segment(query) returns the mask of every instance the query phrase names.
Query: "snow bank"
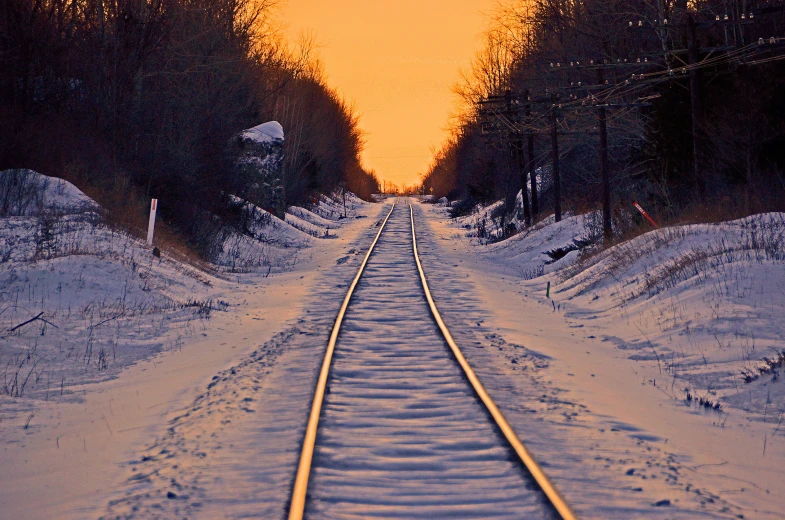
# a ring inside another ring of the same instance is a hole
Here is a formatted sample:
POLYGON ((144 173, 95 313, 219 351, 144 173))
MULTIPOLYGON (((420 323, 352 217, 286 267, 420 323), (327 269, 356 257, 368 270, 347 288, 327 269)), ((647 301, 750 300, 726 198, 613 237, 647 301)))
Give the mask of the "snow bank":
MULTIPOLYGON (((288 209, 283 221, 263 209, 237 197, 232 197, 232 202, 240 207, 241 216, 239 229, 228 228, 222 242, 213 256, 213 261, 220 266, 234 272, 258 269, 287 269, 299 260, 298 252, 314 245, 314 238, 335 238, 337 229, 341 227, 340 221, 343 216, 343 195, 335 194, 331 197, 321 196, 311 210, 293 206, 288 209)), ((358 210, 368 204, 350 192, 346 192, 346 210, 348 216, 359 218, 358 210)))
POLYGON ((336 221, 344 218, 344 212, 347 218, 358 216, 358 209, 368 204, 367 202, 361 199, 353 193, 348 191, 345 194, 346 205, 344 208, 344 194, 339 190, 337 190, 329 196, 325 195, 320 195, 315 205, 311 208, 312 212, 324 219, 331 221, 336 221))
MULTIPOLYGON (((499 214, 503 209, 503 201, 498 201, 488 206, 477 206, 471 214, 456 218, 455 223, 465 230, 465 234, 478 249, 478 253, 487 258, 490 263, 511 267, 524 279, 530 279, 560 270, 576 261, 582 248, 595 240, 597 222, 600 217, 598 211, 582 215, 571 215, 567 213, 560 222, 556 222, 552 214, 531 227, 525 228, 508 238, 504 238, 505 231, 499 214)), ((507 218, 517 230, 519 226, 516 215, 508 214, 507 218)), ((445 214, 449 213, 449 208, 444 208, 445 214)))
MULTIPOLYGON (((678 397, 717 409, 732 406, 750 412, 756 417, 764 417, 773 398, 785 400, 785 384, 779 384, 785 357, 781 340, 785 332, 785 213, 757 215, 726 223, 677 226, 655 230, 597 253, 582 255, 583 247, 597 240, 599 213, 569 216, 557 223, 551 217, 508 239, 487 245, 478 240, 476 230, 489 221, 499 202, 456 221, 464 229, 470 229, 471 242, 489 270, 514 276, 539 292, 550 281, 554 301, 570 302, 571 318, 588 317, 604 330, 603 336, 635 360, 653 362, 673 380, 678 397)), ((779 407, 775 413, 785 415, 785 408, 779 407)))
POLYGON ((785 214, 770 213, 719 224, 706 224, 679 226, 655 230, 613 247, 562 273, 563 282, 561 290, 577 294, 611 288, 617 301, 621 304, 638 297, 650 298, 665 290, 676 288, 686 281, 688 286, 700 283, 717 274, 726 266, 730 267, 736 264, 767 263, 782 263, 785 259, 785 214))
MULTIPOLYGON (((210 302, 209 294, 214 278, 167 257, 155 258, 143 241, 109 228, 93 217, 76 214, 57 218, 18 216, 0 218, 0 368, 0 394, 15 398, 74 400, 84 384, 112 378, 130 364, 169 349, 179 348, 180 339, 194 332, 191 323, 207 317, 217 302, 210 302)), ((17 399, 4 402, 0 416, 7 416, 33 405, 32 401, 17 399)), ((84 200, 72 191, 64 190, 58 201, 84 200)))
MULTIPOLYGON (((74 387, 114 377, 125 367, 147 357, 180 346, 183 338, 195 333, 194 323, 202 322, 223 305, 213 298, 213 287, 220 282, 214 275, 192 268, 171 257, 164 247, 160 258, 153 256, 145 242, 107 226, 99 216, 100 207, 72 184, 28 170, 0 172, 3 213, 0 217, 0 394, 14 397, 51 398, 54 392, 68 400, 74 387)), ((225 226, 216 241, 213 269, 218 272, 281 272, 294 266, 314 240, 310 233, 321 237, 329 225, 331 236, 342 226, 301 208, 284 221, 251 204, 237 199, 244 216, 241 228, 225 226)), ((31 405, 23 400, 0 409, 0 416, 31 405)), ((333 212, 337 204, 332 200, 316 205, 315 210, 333 212)), ((347 205, 357 210, 356 198, 347 194, 347 205)))
POLYGON ((614 247, 584 262, 579 262, 557 274, 561 280, 557 287, 558 296, 571 300, 607 323, 607 338, 634 358, 656 362, 669 377, 681 380, 678 395, 690 403, 698 399, 702 406, 720 409, 729 405, 752 413, 753 417, 765 420, 772 402, 781 404, 773 407, 773 414, 784 414, 785 387, 780 377, 785 351, 782 341, 785 332, 785 213, 770 213, 719 224, 688 225, 656 230, 614 247))
POLYGON ((285 216, 285 222, 295 228, 311 236, 319 238, 324 237, 328 233, 328 229, 320 226, 315 225, 288 212, 285 216))
POLYGON ((31 216, 46 213, 61 215, 73 214, 98 210, 98 205, 71 183, 62 179, 51 177, 26 169, 0 171, 0 216, 31 216))
POLYGON ((291 215, 308 222, 316 226, 326 229, 330 229, 335 227, 335 222, 322 217, 313 212, 301 207, 295 206, 290 206, 287 211, 291 215))
POLYGON ((483 252, 491 261, 515 265, 522 278, 529 279, 557 271, 575 262, 578 257, 581 244, 589 240, 587 230, 595 218, 595 213, 565 217, 558 223, 550 216, 534 226, 504 241, 484 246, 483 252))
POLYGON ((237 207, 240 214, 239 221, 231 225, 225 226, 210 254, 211 260, 217 265, 234 273, 261 270, 268 272, 274 269, 278 271, 285 270, 293 266, 298 260, 297 251, 310 247, 312 238, 306 233, 279 219, 258 206, 233 196, 232 201, 237 207))
POLYGON ((260 242, 288 248, 304 248, 310 244, 310 236, 283 220, 277 218, 265 210, 249 202, 233 196, 231 202, 239 206, 242 214, 241 225, 243 233, 260 242))

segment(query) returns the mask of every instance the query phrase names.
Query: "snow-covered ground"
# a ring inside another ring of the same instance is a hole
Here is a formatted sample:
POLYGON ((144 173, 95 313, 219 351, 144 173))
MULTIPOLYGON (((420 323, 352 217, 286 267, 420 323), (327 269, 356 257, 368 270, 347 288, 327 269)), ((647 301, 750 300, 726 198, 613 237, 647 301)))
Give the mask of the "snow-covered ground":
MULTIPOLYGON (((479 296, 488 318, 481 324, 509 359, 499 372, 518 375, 498 386, 495 398, 504 402, 518 431, 547 465, 555 482, 581 515, 593 518, 660 517, 664 518, 715 517, 780 518, 785 502, 785 419, 785 387, 781 376, 785 331, 785 214, 766 214, 724 224, 684 226, 654 231, 596 254, 582 257, 576 249, 555 262, 547 252, 581 242, 594 226, 594 215, 570 217, 557 224, 547 220, 534 229, 493 245, 480 245, 461 221, 449 220, 444 207, 422 205, 433 219, 434 237, 444 251, 434 259, 464 276, 479 296), (524 420, 526 412, 538 415, 539 421, 524 420), (550 299, 545 295, 550 281, 550 299)), ((469 302, 471 290, 444 282, 442 296, 469 302)), ((505 377, 488 376, 494 386, 505 377)))
MULTIPOLYGON (((285 323, 302 313, 301 304, 318 270, 343 258, 347 246, 368 223, 363 217, 377 210, 353 196, 347 197, 349 219, 329 221, 313 215, 314 228, 328 230, 333 240, 319 240, 273 217, 266 228, 258 228, 267 241, 229 234, 223 250, 230 252, 233 241, 242 241, 245 254, 256 255, 257 265, 217 264, 209 274, 179 262, 165 252, 157 259, 143 242, 103 224, 98 206, 70 183, 23 171, 23 184, 14 184, 15 193, 3 201, 0 229, 0 459, 5 470, 0 478, 0 518, 82 517, 104 505, 108 485, 118 482, 121 466, 164 431, 168 415, 188 404, 218 370, 239 363, 243 357, 285 328, 285 323)), ((328 214, 337 212, 338 202, 326 197, 318 207, 328 214)), ((9 179, 10 172, 0 172, 0 181, 9 179)))
MULTIPOLYGON (((343 197, 324 198, 311 208, 289 208, 286 221, 274 221, 280 232, 259 225, 253 246, 281 262, 217 266, 210 275, 185 266, 164 254, 158 260, 138 241, 102 225, 90 200, 63 185, 55 198, 0 220, 0 349, 5 388, 0 394, 0 516, 11 518, 283 517, 323 349, 344 293, 391 202, 369 206, 348 195, 345 219, 343 197)), ((579 515, 585 518, 780 518, 785 505, 785 407, 779 354, 785 331, 784 215, 770 214, 718 225, 686 226, 655 231, 590 256, 587 239, 596 231, 596 215, 570 216, 558 224, 546 219, 533 229, 487 246, 466 234, 477 227, 448 219, 441 205, 415 204, 421 256, 437 305, 460 347, 510 422, 579 515)))

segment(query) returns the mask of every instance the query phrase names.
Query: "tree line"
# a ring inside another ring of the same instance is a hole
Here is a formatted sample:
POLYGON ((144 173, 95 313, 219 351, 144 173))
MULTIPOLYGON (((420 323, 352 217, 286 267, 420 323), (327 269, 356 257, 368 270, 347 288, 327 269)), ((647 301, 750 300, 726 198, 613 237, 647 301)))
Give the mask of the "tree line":
POLYGON ((606 171, 611 194, 608 210, 616 224, 631 214, 636 199, 661 221, 723 219, 764 211, 785 209, 785 44, 785 7, 780 0, 506 0, 494 11, 481 48, 456 90, 463 107, 453 123, 451 136, 438 152, 423 179, 423 191, 476 202, 505 199, 509 208, 515 207, 515 194, 528 182, 524 204, 535 219, 558 211, 558 207, 577 212, 598 208, 603 204, 602 171, 606 171))
POLYGON ((4 0, 0 10, 0 169, 25 167, 70 180, 104 205, 122 224, 141 225, 151 196, 160 199, 161 216, 188 240, 204 235, 205 215, 229 217, 229 197, 247 192, 246 179, 238 173, 229 142, 239 131, 269 120, 279 120, 286 134, 284 177, 286 204, 306 204, 317 194, 343 186, 367 198, 379 188, 374 174, 365 170, 358 159, 364 143, 353 109, 326 82, 308 38, 293 45, 283 39, 276 24, 276 0, 4 0))

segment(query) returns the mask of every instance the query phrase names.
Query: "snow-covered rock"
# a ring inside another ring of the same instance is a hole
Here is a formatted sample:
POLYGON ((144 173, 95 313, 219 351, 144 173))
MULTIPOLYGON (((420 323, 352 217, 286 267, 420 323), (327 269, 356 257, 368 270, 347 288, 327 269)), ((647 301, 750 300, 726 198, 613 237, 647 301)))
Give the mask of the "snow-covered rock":
POLYGON ((243 198, 273 214, 280 219, 284 218, 286 208, 283 177, 284 141, 283 129, 279 123, 272 121, 241 132, 233 141, 232 152, 237 158, 236 167, 243 186, 241 193, 243 198))
POLYGON ((270 121, 246 130, 241 133, 243 138, 260 143, 270 143, 276 141, 284 141, 284 128, 276 121, 270 121))

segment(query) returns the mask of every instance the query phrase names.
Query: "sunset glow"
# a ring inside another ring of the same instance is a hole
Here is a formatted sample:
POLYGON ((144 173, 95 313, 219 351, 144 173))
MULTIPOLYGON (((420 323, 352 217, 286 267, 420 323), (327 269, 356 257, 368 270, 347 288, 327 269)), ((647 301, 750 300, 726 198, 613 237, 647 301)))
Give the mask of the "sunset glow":
POLYGON ((290 38, 296 38, 304 31, 313 31, 321 47, 319 51, 330 84, 356 105, 367 140, 363 162, 383 179, 399 184, 415 184, 428 166, 432 147, 438 147, 444 137, 449 115, 455 109, 455 97, 451 89, 460 80, 460 70, 466 68, 480 41, 479 37, 487 21, 486 15, 495 5, 495 0, 456 1, 452 0, 401 0, 397 2, 358 0, 289 0, 283 9, 282 16, 290 38))

